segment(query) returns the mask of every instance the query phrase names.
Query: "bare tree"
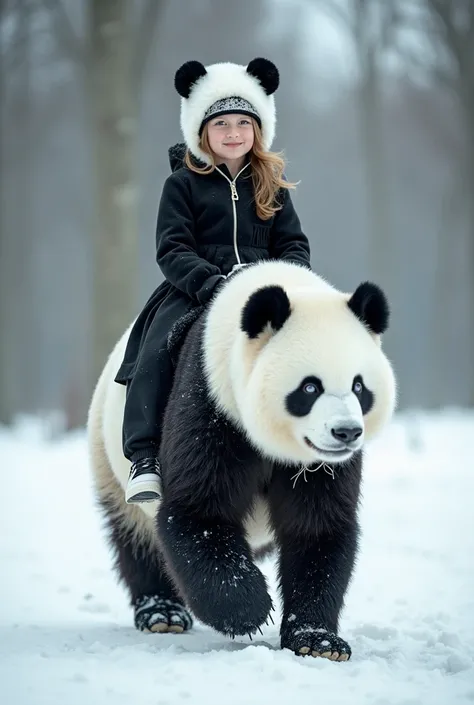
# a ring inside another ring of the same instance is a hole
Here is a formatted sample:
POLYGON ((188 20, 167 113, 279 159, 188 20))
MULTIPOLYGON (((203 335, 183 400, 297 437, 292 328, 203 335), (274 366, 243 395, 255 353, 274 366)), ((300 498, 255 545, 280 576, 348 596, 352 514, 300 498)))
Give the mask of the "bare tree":
MULTIPOLYGON (((0 334, 1 341, 0 374, 0 421, 10 422, 16 410, 25 407, 30 391, 36 383, 34 371, 27 361, 32 347, 34 348, 35 327, 34 302, 27 284, 34 266, 30 240, 32 230, 31 207, 33 188, 30 165, 25 169, 25 158, 33 159, 32 135, 31 44, 31 20, 34 7, 31 0, 19 0, 12 6, 5 2, 1 9, 2 31, 7 12, 12 22, 12 36, 8 46, 2 46, 2 99, 6 98, 6 63, 13 74, 11 101, 18 129, 9 146, 9 155, 13 156, 11 175, 14 187, 10 190, 7 209, 7 197, 2 187, 0 250, 0 334), (15 237, 7 237, 5 220, 7 210, 15 214, 15 237)), ((2 120, 2 158, 4 155, 4 133, 2 120)))
POLYGON ((438 30, 435 36, 436 40, 440 46, 451 59, 451 64, 436 65, 436 74, 455 95, 460 106, 465 128, 467 147, 463 178, 465 195, 469 210, 470 237, 472 242, 473 268, 474 279, 474 200, 472 196, 474 192, 474 3, 470 0, 425 0, 434 20, 434 25, 438 30))
POLYGON ((87 116, 90 122, 93 151, 94 176, 93 181, 96 209, 96 217, 93 227, 93 313, 91 383, 95 382, 113 345, 136 314, 138 276, 138 180, 136 172, 137 138, 141 91, 149 51, 165 0, 146 0, 137 27, 131 14, 131 4, 125 0, 88 0, 87 9, 86 38, 83 43, 72 27, 62 0, 42 0, 53 14, 58 39, 71 59, 77 63, 84 79, 87 98, 87 116))
MULTIPOLYGON (((465 203, 468 219, 467 246, 469 266, 468 285, 468 298, 471 303, 470 314, 470 346, 471 358, 474 359, 474 157, 474 3, 470 0, 426 0, 437 30, 436 37, 439 45, 451 59, 451 66, 438 66, 436 73, 454 94, 459 104, 464 125, 467 149, 464 163, 460 173, 459 190, 461 201, 465 203)), ((474 371, 471 376, 471 403, 474 404, 474 371)), ((439 273, 442 279, 443 270, 440 266, 439 273)), ((444 234, 446 240, 449 234, 444 234)))
MULTIPOLYGON (((455 304, 452 300, 452 286, 447 274, 452 253, 461 244, 460 240, 453 241, 452 232, 458 230, 459 214, 467 224, 467 238, 465 242, 469 265, 466 284, 467 296, 471 311, 467 325, 469 332, 469 348, 474 359, 474 131, 474 2, 467 0, 397 0, 402 27, 409 27, 417 39, 415 46, 398 43, 398 50, 411 68, 421 69, 437 86, 449 91, 459 109, 463 131, 462 143, 466 145, 460 160, 457 174, 444 200, 440 221, 437 246, 436 289, 438 300, 434 314, 437 318, 436 332, 438 336, 436 344, 440 349, 457 341, 445 341, 445 328, 438 322, 455 314, 455 304)), ((471 400, 474 404, 474 372, 472 378, 471 400)), ((443 136, 445 140, 450 139, 447 130, 443 136)))
MULTIPOLYGON (((5 207, 6 201, 5 194, 4 171, 0 169, 0 335, 7 330, 8 314, 8 285, 6 279, 7 240, 5 222, 5 207)), ((9 348, 12 344, 2 336, 0 344, 0 423, 9 423, 12 406, 11 378, 7 374, 9 359, 9 348)), ((4 163, 4 152, 5 130, 4 120, 5 100, 5 88, 4 83, 6 54, 3 40, 0 44, 0 155, 1 163, 4 163)), ((7 0, 0 0, 0 31, 2 39, 7 6, 7 0)))
POLYGON ((387 165, 385 151, 385 139, 383 133, 382 96, 380 73, 380 65, 384 51, 390 46, 397 17, 394 0, 352 0, 345 6, 337 0, 318 0, 320 7, 338 21, 350 40, 358 63, 360 85, 358 91, 359 115, 359 127, 365 162, 365 176, 368 204, 369 238, 369 274, 384 281, 385 285, 390 269, 390 258, 387 252, 391 237, 391 225, 390 204, 387 185, 387 165))

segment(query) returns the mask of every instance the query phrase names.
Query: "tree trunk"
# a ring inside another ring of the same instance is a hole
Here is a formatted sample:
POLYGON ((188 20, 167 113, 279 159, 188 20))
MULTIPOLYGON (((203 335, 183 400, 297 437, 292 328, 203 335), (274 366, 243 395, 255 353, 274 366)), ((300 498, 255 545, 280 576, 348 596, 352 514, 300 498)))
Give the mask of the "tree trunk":
MULTIPOLYGON (((9 302, 8 269, 7 262, 8 252, 7 231, 5 217, 7 200, 5 193, 5 167, 0 170, 0 424, 5 424, 10 422, 12 411, 12 400, 11 377, 8 373, 10 358, 9 352, 13 346, 9 338, 9 321, 8 310, 9 302)), ((4 52, 0 52, 0 158, 5 165, 5 115, 6 109, 5 99, 6 95, 5 88, 5 80, 4 52)), ((0 20, 4 20, 5 4, 4 0, 0 0, 0 20)))
POLYGON ((90 51, 88 73, 88 91, 94 150, 96 217, 93 233, 93 312, 91 373, 94 384, 114 344, 137 313, 138 249, 137 203, 138 189, 136 170, 136 140, 138 107, 133 88, 132 71, 132 29, 127 14, 128 0, 90 0, 90 51))
POLYGON ((390 242, 390 219, 387 189, 387 181, 386 162, 384 154, 384 142, 381 122, 382 116, 381 99, 377 76, 376 59, 369 48, 364 58, 361 62, 363 72, 362 83, 359 93, 359 114, 361 135, 365 162, 365 170, 368 210, 368 226, 369 244, 368 248, 369 266, 369 277, 379 281, 385 289, 389 285, 388 278, 390 267, 390 254, 388 249, 390 242))
POLYGON ((36 401, 34 391, 36 380, 34 359, 37 349, 35 342, 35 327, 32 267, 34 267, 32 248, 32 238, 37 236, 32 225, 31 213, 33 193, 31 158, 33 151, 31 132, 32 124, 31 88, 30 5, 28 0, 21 0, 16 9, 16 31, 14 45, 16 73, 12 82, 13 99, 10 106, 2 104, 2 111, 9 110, 15 127, 8 149, 11 167, 10 178, 12 185, 7 196, 3 188, 1 200, 0 271, 0 385, 0 422, 10 423, 18 412, 35 411, 36 401))
POLYGON ((466 128, 467 149, 466 154, 467 163, 465 196, 467 207, 468 223, 467 227, 469 272, 468 281, 468 287, 470 306, 469 326, 470 342, 470 358, 473 362, 472 363, 470 387, 470 403, 474 407, 474 86, 474 82, 467 81, 463 89, 463 110, 466 128))

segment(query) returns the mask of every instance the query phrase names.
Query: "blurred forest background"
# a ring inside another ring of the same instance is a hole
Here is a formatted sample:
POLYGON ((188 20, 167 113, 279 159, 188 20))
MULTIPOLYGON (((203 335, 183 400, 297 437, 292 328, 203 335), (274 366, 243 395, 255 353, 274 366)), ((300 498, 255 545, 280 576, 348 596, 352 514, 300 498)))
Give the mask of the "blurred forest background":
POLYGON ((368 277, 384 287, 392 304, 392 325, 384 344, 400 379, 400 408, 474 406, 474 0, 99 0, 0 0, 1 229, 0 234, 0 423, 9 423, 20 413, 53 416, 64 429, 83 425, 93 385, 111 347, 162 278, 155 261, 155 221, 162 184, 169 171, 167 147, 179 140, 179 97, 173 87, 174 72, 183 61, 196 58, 206 64, 226 60, 246 64, 257 55, 271 58, 281 70, 281 85, 276 95, 278 118, 276 148, 286 151, 289 179, 301 181, 294 198, 304 227, 311 241, 313 269, 347 292, 368 277))

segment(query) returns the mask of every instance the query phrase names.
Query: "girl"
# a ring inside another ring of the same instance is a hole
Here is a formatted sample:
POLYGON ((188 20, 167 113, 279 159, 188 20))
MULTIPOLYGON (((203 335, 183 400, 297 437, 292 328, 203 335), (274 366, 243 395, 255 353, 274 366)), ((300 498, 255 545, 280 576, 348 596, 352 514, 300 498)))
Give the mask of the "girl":
POLYGON ((283 177, 284 162, 278 155, 269 151, 274 137, 276 120, 273 94, 279 86, 279 72, 272 62, 262 58, 252 60, 247 67, 230 63, 220 63, 205 67, 197 61, 186 62, 175 74, 175 86, 181 97, 181 126, 186 144, 169 149, 172 173, 165 181, 159 207, 156 233, 157 261, 166 279, 153 294, 132 328, 123 362, 115 380, 127 387, 123 426, 123 448, 125 457, 132 462, 125 500, 130 503, 156 500, 160 495, 160 470, 159 455, 162 418, 173 381, 173 366, 167 346, 168 335, 173 324, 192 308, 206 305, 229 274, 244 265, 268 258, 291 260, 310 268, 310 249, 289 195, 289 189, 295 187, 283 177))

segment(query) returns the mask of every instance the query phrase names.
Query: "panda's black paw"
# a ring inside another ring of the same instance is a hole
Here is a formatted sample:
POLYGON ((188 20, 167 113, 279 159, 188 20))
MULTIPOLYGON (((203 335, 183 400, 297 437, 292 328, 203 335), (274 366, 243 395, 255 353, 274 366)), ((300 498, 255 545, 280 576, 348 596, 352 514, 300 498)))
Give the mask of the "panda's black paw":
POLYGON ((327 630, 321 627, 315 627, 305 624, 298 627, 291 627, 291 624, 287 624, 282 630, 281 637, 281 647, 292 650, 295 654, 304 656, 309 655, 316 657, 321 657, 336 661, 346 661, 350 659, 352 651, 348 643, 334 633, 327 630))
POLYGON ((203 622, 222 634, 233 637, 239 635, 252 635, 266 622, 273 607, 272 601, 268 593, 264 576, 254 564, 247 561, 245 575, 238 575, 237 571, 222 570, 216 571, 214 576, 203 585, 201 589, 195 589, 193 596, 189 595, 189 604, 196 616, 203 622))
POLYGON ((137 599, 134 604, 134 618, 135 626, 138 630, 146 632, 158 632, 162 633, 166 632, 181 633, 190 630, 193 624, 192 617, 185 607, 179 603, 169 599, 162 598, 158 595, 145 595, 137 599))

